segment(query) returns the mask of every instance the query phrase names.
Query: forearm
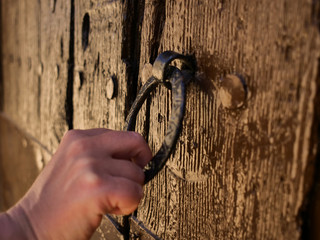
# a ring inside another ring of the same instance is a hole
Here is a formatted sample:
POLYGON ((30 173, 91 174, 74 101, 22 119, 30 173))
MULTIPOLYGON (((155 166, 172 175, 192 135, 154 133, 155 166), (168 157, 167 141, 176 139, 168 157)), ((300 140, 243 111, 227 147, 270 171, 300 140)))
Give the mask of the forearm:
POLYGON ((23 210, 18 207, 15 207, 4 213, 0 213, 0 239, 22 239, 20 240, 29 239, 36 239, 36 238, 33 232, 28 219, 26 215, 23 210))

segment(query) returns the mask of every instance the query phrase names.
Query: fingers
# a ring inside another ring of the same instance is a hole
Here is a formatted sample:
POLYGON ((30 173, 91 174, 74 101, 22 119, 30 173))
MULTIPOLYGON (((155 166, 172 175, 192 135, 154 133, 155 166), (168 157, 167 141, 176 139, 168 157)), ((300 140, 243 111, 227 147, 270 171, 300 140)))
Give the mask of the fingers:
POLYGON ((150 161, 152 157, 152 153, 149 147, 141 135, 135 132, 126 132, 110 132, 109 134, 101 135, 101 140, 104 142, 108 142, 108 147, 110 148, 112 156, 115 158, 126 159, 130 159, 134 161, 138 165, 142 168, 150 161))
POLYGON ((123 159, 127 159, 129 160, 134 159, 137 164, 141 167, 143 167, 150 161, 152 157, 152 153, 149 147, 143 138, 140 134, 135 132, 117 131, 107 130, 109 129, 97 128, 99 129, 81 130, 71 130, 66 133, 62 141, 69 142, 69 145, 74 145, 70 148, 76 148, 76 152, 86 152, 90 151, 98 153, 109 154, 113 157, 123 159))
POLYGON ((87 139, 87 141, 89 137, 95 137, 108 132, 112 130, 110 130, 101 128, 96 128, 98 129, 79 130, 70 130, 65 133, 61 141, 61 143, 58 150, 60 150, 61 147, 62 149, 69 148, 70 145, 74 144, 74 142, 78 142, 78 141, 82 140, 82 141, 87 139))
POLYGON ((83 153, 89 154, 93 156, 98 158, 102 156, 110 156, 113 158, 126 159, 134 162, 142 168, 151 160, 152 156, 151 150, 141 135, 137 133, 133 132, 118 131, 114 131, 102 129, 93 129, 91 130, 78 130, 70 131, 64 137, 63 141, 70 141, 68 149, 69 155, 67 155, 71 157, 75 155, 83 155, 83 153))
POLYGON ((123 215, 127 215, 131 213, 137 209, 139 203, 143 196, 143 190, 141 185, 125 178, 117 177, 112 177, 109 181, 110 184, 105 188, 101 197, 102 210, 102 214, 107 212, 112 214, 123 215))
POLYGON ((97 163, 95 167, 98 174, 102 176, 107 175, 109 175, 115 177, 120 177, 128 179, 142 185, 144 184, 145 175, 142 169, 134 163, 126 160, 113 159, 111 160, 101 159, 101 162, 97 163))
POLYGON ((98 195, 94 194, 92 196, 98 196, 98 206, 100 214, 110 213, 120 215, 126 215, 132 213, 137 208, 139 203, 143 196, 143 192, 144 174, 142 169, 138 166, 130 161, 117 159, 106 161, 94 159, 97 160, 93 166, 89 168, 85 168, 77 177, 73 182, 81 182, 81 189, 84 191, 91 189, 93 193, 98 193, 98 195))
MULTIPOLYGON (((87 192, 98 193, 99 205, 102 210, 101 214, 106 213, 120 214, 123 215, 133 212, 137 207, 143 195, 142 188, 145 176, 142 168, 151 160, 152 156, 151 150, 141 135, 133 132, 115 131, 104 129, 93 129, 89 130, 78 130, 70 131, 63 137, 64 147, 60 149, 58 156, 64 156, 64 159, 68 159, 68 164, 76 176, 77 181, 71 179, 70 182, 74 185, 80 184, 82 190, 86 190, 87 192)), ((98 195, 92 194, 93 197, 98 195)), ((60 172, 64 172, 62 168, 60 172)))

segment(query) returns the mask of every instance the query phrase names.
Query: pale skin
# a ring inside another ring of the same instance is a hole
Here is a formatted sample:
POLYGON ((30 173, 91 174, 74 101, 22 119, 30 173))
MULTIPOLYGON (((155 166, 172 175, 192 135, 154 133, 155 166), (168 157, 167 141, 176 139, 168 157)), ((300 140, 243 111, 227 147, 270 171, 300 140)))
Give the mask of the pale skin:
POLYGON ((4 213, 0 214, 0 239, 89 239, 100 224, 103 214, 107 213, 121 215, 131 214, 137 207, 143 195, 144 172, 143 167, 151 160, 152 154, 146 142, 138 133, 113 131, 105 129, 92 129, 90 130, 71 130, 63 138, 57 151, 26 194, 15 206, 4 213))

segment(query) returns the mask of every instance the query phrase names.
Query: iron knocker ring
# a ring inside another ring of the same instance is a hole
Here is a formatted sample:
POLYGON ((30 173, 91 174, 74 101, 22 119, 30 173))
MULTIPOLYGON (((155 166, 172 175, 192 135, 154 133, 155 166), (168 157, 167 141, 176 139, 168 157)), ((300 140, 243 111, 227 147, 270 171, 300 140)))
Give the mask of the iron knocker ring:
POLYGON ((180 132, 182 128, 182 122, 184 115, 186 99, 186 86, 187 80, 191 78, 195 71, 195 65, 191 58, 171 51, 166 51, 159 55, 153 64, 152 75, 142 87, 139 92, 130 110, 126 120, 126 131, 135 131, 136 117, 144 102, 153 90, 160 84, 169 85, 172 91, 172 112, 168 123, 166 135, 160 148, 148 165, 148 169, 144 169, 145 175, 145 183, 149 182, 164 166, 167 160, 170 156, 179 137, 180 132), (181 61, 181 65, 180 70, 178 67, 170 66, 171 62, 177 59, 181 61))

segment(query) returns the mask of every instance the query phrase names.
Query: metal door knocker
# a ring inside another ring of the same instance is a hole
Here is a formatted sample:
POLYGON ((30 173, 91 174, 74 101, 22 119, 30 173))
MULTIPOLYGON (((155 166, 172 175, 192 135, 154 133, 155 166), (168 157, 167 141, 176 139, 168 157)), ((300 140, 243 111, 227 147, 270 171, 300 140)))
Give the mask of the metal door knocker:
MULTIPOLYGON (((152 159, 145 171, 145 183, 149 182, 163 167, 172 152, 174 148, 182 128, 182 122, 184 115, 186 99, 186 84, 192 77, 196 70, 196 65, 192 58, 171 51, 167 51, 160 54, 156 59, 152 68, 152 75, 141 89, 138 94, 130 110, 126 120, 126 125, 125 129, 128 131, 135 131, 136 117, 140 109, 144 102, 150 94, 159 84, 163 84, 172 90, 172 111, 169 121, 166 135, 160 149, 152 159), (172 64, 174 60, 179 60, 179 67, 175 66, 172 64)), ((149 230, 133 215, 124 217, 124 227, 114 218, 108 214, 105 215, 109 220, 107 227, 109 229, 106 237, 110 237, 110 239, 123 239, 122 236, 127 236, 130 230, 132 234, 139 236, 143 239, 161 239, 149 230)))
POLYGON ((191 58, 171 51, 167 51, 160 54, 156 59, 153 65, 152 75, 141 89, 136 98, 128 114, 126 122, 127 125, 126 130, 131 132, 135 130, 136 117, 142 105, 151 92, 160 84, 167 86, 172 90, 172 113, 170 117, 165 138, 160 148, 150 162, 147 169, 145 169, 145 184, 148 182, 162 169, 174 148, 180 133, 182 126, 182 121, 184 116, 186 91, 185 88, 187 81, 195 72, 195 65, 191 58), (180 69, 169 65, 176 59, 181 61, 182 64, 180 69))

